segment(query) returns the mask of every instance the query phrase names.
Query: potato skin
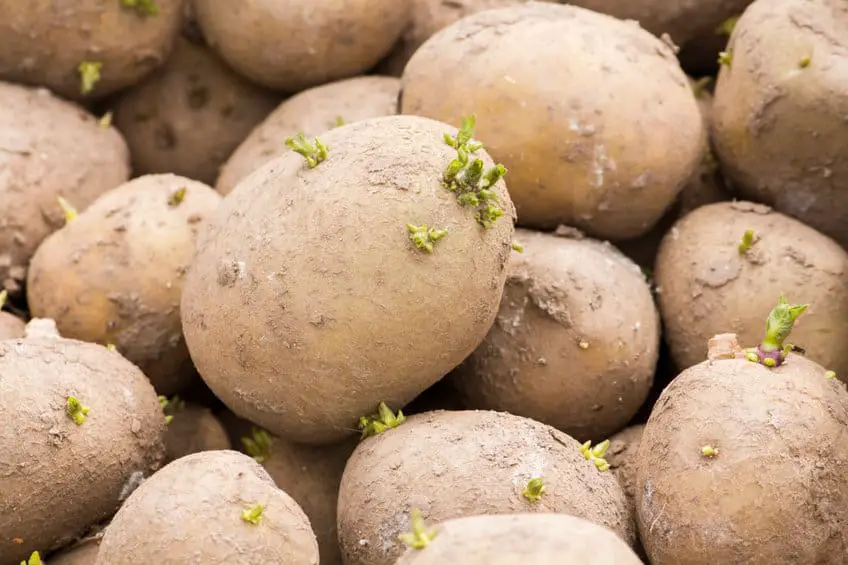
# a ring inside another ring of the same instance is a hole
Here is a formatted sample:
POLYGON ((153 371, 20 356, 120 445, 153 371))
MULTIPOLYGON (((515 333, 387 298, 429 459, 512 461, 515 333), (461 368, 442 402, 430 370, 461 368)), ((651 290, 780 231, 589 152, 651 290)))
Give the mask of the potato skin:
POLYGON ((848 73, 844 72, 845 51, 848 47, 848 5, 839 0, 758 0, 751 5, 737 23, 728 46, 733 53, 732 67, 721 69, 716 88, 712 136, 724 171, 744 198, 769 204, 779 211, 796 218, 831 237, 844 246, 848 246, 848 197, 845 193, 848 176, 845 142, 846 117, 848 112, 848 73), (803 69, 800 62, 805 55, 810 57, 810 65, 803 69))
POLYGON ((173 412, 169 410, 166 414, 174 416, 168 425, 165 441, 166 445, 166 463, 170 462, 190 454, 206 451, 228 450, 232 447, 226 431, 222 423, 206 407, 186 402, 183 407, 173 412))
POLYGON ((337 126, 338 117, 345 123, 396 114, 398 97, 400 90, 400 80, 389 77, 363 76, 338 81, 309 89, 295 95, 285 101, 256 126, 232 154, 222 168, 216 183, 216 190, 223 195, 230 193, 237 183, 257 168, 288 150, 281 141, 302 131, 309 139, 337 126))
POLYGON ((507 281, 497 318, 483 343, 449 378, 459 391, 464 404, 470 408, 501 410, 540 421, 561 430, 580 441, 600 441, 624 427, 643 403, 650 389, 658 357, 660 330, 659 316, 644 275, 637 265, 607 243, 586 239, 577 239, 518 229, 515 238, 524 245, 524 253, 513 253, 507 268, 507 281))
POLYGON ((473 14, 436 33, 416 52, 404 70, 401 112, 459 124, 461 116, 476 112, 479 125, 477 135, 493 157, 510 169, 509 190, 517 208, 519 225, 540 229, 554 228, 560 224, 577 227, 593 237, 615 240, 637 237, 649 231, 673 202, 701 158, 702 123, 695 97, 672 51, 660 40, 634 25, 570 5, 530 2, 521 5, 473 14))
POLYGON ((605 457, 609 464, 611 470, 621 485, 627 498, 631 505, 635 505, 636 495, 636 486, 638 462, 638 451, 644 429, 644 424, 638 424, 627 427, 610 438, 610 446, 605 457))
POLYGON ((396 537, 409 529, 409 511, 417 506, 428 524, 432 525, 449 519, 482 514, 505 514, 535 512, 553 512, 574 515, 610 528, 628 543, 634 543, 634 526, 622 489, 612 474, 599 472, 579 451, 579 442, 553 428, 526 418, 493 411, 438 411, 411 416, 400 426, 361 442, 349 460, 342 479, 338 507, 339 538, 345 565, 392 565, 406 548, 396 537), (539 501, 531 503, 520 494, 530 479, 542 475, 547 491, 539 501))
POLYGON ((848 350, 843 346, 848 340, 848 254, 831 239, 809 227, 764 205, 741 201, 711 204, 697 209, 680 220, 664 238, 657 257, 654 274, 658 290, 658 302, 672 356, 677 366, 684 369, 706 359, 706 341, 716 333, 735 332, 744 347, 753 347, 763 339, 764 320, 783 291, 790 302, 811 304, 792 332, 790 342, 805 348, 809 357, 840 374, 848 373, 848 350), (760 237, 748 253, 741 255, 737 249, 743 235, 750 228, 760 237))
POLYGON ((282 563, 294 565, 318 565, 318 548, 307 517, 291 497, 276 486, 271 478, 260 465, 244 454, 228 450, 203 452, 186 456, 167 465, 137 489, 123 505, 105 531, 96 565, 136 565, 142 563, 177 565, 188 563, 282 563), (255 525, 242 520, 240 513, 256 504, 264 504, 260 523, 255 525), (150 543, 139 543, 142 538, 150 543))
POLYGON ((23 337, 25 325, 24 321, 10 313, 4 312, 0 312, 0 340, 14 339, 16 338, 23 337))
MULTIPOLYGON (((404 405, 459 364, 482 341, 497 312, 513 233, 514 209, 502 179, 493 186, 505 214, 488 230, 476 223, 473 209, 460 206, 442 183, 444 169, 456 154, 442 139, 457 129, 422 117, 392 116, 361 121, 330 130, 321 138, 330 148, 329 158, 310 170, 301 156, 291 151, 262 166, 225 197, 208 238, 200 244, 196 260, 186 279, 182 301, 183 328, 191 355, 206 384, 237 414, 288 440, 314 444, 331 443, 351 435, 360 417, 373 412, 381 400, 394 408, 404 405), (441 226, 449 231, 431 255, 415 248, 408 238, 407 223, 441 226)), ((477 152, 487 169, 494 164, 484 151, 477 152)))
POLYGON ((96 540, 92 539, 70 548, 64 549, 58 553, 50 556, 48 565, 94 565, 99 551, 99 539, 96 540))
POLYGON ((848 466, 844 465, 848 457, 848 393, 842 383, 824 378, 825 369, 807 358, 790 353, 787 362, 774 370, 746 360, 740 351, 735 358, 703 362, 684 371, 664 390, 645 428, 638 455, 638 518, 641 538, 651 562, 672 565, 728 564, 739 565, 818 563, 824 565, 843 564, 848 544, 848 466), (700 453, 705 444, 719 449, 718 456, 707 458, 700 453))
MULTIPOLYGON (((128 149, 117 129, 101 127, 96 118, 77 105, 57 98, 44 89, 36 89, 0 82, 0 168, 5 172, 0 178, 0 199, 3 203, 0 219, 0 283, 12 295, 20 292, 31 256, 45 237, 63 225, 64 217, 56 201, 57 196, 63 196, 81 211, 102 193, 125 182, 130 174, 128 149)), ((33 2, 21 4, 29 7, 33 2)))
POLYGON ((0 342, 0 409, 5 423, 0 429, 0 450, 3 454, 0 479, 0 559, 1 565, 16 565, 36 550, 45 553, 69 543, 96 522, 109 517, 117 508, 121 499, 135 482, 159 468, 164 454, 164 418, 154 390, 141 372, 120 355, 98 345, 54 337, 29 337, 0 342), (73 396, 90 409, 87 419, 78 426, 66 412, 68 396, 73 396), (24 539, 24 544, 15 544, 14 538, 24 539))
POLYGON ((103 344, 112 343, 128 359, 140 367, 160 394, 169 395, 182 389, 189 383, 194 371, 182 334, 179 304, 184 277, 193 259, 197 239, 222 199, 210 186, 175 175, 165 174, 138 177, 104 194, 73 221, 46 239, 34 255, 28 277, 28 303, 33 316, 55 318, 60 335, 103 344), (179 188, 186 188, 184 199, 178 206, 170 206, 169 199, 179 188))

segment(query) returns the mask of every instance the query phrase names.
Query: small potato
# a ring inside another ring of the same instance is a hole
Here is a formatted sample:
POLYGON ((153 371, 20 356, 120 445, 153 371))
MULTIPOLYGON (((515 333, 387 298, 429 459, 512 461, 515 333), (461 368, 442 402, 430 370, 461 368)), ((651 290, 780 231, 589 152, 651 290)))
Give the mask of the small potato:
POLYGON ((209 409, 202 406, 177 400, 175 407, 170 403, 166 406, 165 414, 174 417, 169 421, 165 439, 166 445, 166 463, 170 462, 190 454, 206 451, 228 450, 232 447, 225 428, 209 409))
POLYGON ((638 464, 637 457, 639 447, 645 424, 638 424, 626 428, 610 438, 610 446, 605 457, 610 465, 610 469, 619 481, 629 502, 634 506, 636 498, 636 481, 638 464))
POLYGON ((217 180, 216 190, 223 195, 229 194, 238 182, 265 163, 288 151, 284 144, 285 139, 300 132, 311 138, 335 127, 357 121, 396 114, 400 84, 400 80, 388 77, 363 76, 338 81, 306 90, 288 99, 256 126, 232 154, 223 167, 217 180))
POLYGON ((248 456, 234 451, 209 451, 186 456, 167 465, 144 483, 128 498, 105 531, 95 565, 183 565, 187 563, 208 563, 314 565, 319 563, 318 547, 307 517, 293 499, 276 485, 266 471, 248 456))
POLYGON ((48 561, 48 565, 95 565, 99 550, 100 538, 96 539, 88 539, 71 547, 50 556, 48 561))
MULTIPOLYGON (((8 339, 13 339, 23 337, 25 332, 25 321, 10 313, 0 311, 0 341, 8 339)), ((7 291, 0 289, 0 310, 2 310, 7 298, 7 291)))

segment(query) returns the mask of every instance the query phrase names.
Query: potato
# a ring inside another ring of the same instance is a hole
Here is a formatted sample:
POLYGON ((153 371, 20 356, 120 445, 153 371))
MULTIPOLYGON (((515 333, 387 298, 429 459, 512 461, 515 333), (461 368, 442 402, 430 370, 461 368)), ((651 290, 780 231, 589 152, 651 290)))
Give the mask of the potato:
MULTIPOLYGON (((14 339, 24 336, 25 328, 25 322, 11 313, 0 311, 0 340, 14 339)), ((0 310, 4 307, 7 299, 7 291, 0 289, 0 310)))
MULTIPOLYGON (((4 2, 4 18, 0 22, 0 78, 13 82, 45 87, 65 98, 80 100, 86 97, 100 98, 136 83, 161 64, 169 53, 182 24, 183 0, 155 0, 156 13, 152 14, 143 7, 134 8, 126 6, 124 0, 77 0, 73 2, 4 2), (101 65, 91 92, 84 92, 80 67, 82 63, 95 63, 101 65)), ((79 139, 80 147, 93 152, 83 141, 79 139)), ((54 126, 48 129, 51 133, 61 129, 54 126)))
POLYGON ((844 346, 848 338, 848 254, 831 239, 809 227, 764 205, 747 202, 724 202, 701 207, 681 219, 664 238, 657 259, 654 274, 658 290, 658 301, 673 359, 678 367, 687 368, 707 358, 705 344, 711 335, 724 332, 735 332, 743 343, 753 343, 761 333, 763 316, 770 310, 775 297, 785 292, 789 299, 809 301, 810 307, 794 334, 794 343, 805 348, 810 358, 840 373, 848 373, 848 350, 844 346), (746 230, 753 230, 756 239, 748 251, 740 253, 739 247, 746 230))
POLYGON ((129 497, 105 531, 96 565, 136 565, 142 563, 173 565, 188 563, 284 563, 288 565, 319 565, 318 547, 306 516, 294 500, 276 485, 260 465, 245 455, 227 450, 192 454, 168 464, 143 484, 129 497))
POLYGON ((844 68, 845 52, 848 47, 848 4, 840 0, 757 0, 747 9, 737 23, 727 48, 732 54, 732 65, 721 69, 716 88, 712 136, 723 170, 743 197, 770 205, 833 238, 843 246, 848 246, 848 224, 843 220, 848 213, 848 201, 844 189, 848 179, 845 139, 846 116, 848 112, 848 76, 844 68))
POLYGON ((403 552, 405 546, 397 537, 408 529, 410 511, 419 508, 426 523, 435 524, 449 519, 482 514, 507 514, 531 512, 571 514, 608 527, 628 543, 634 543, 634 528, 623 492, 611 472, 601 472, 581 454, 579 442, 553 428, 526 418, 493 411, 438 411, 411 416, 398 426, 360 443, 348 462, 342 478, 338 506, 339 540, 345 565, 391 565, 403 552), (542 478, 545 490, 535 502, 521 495, 533 478, 542 478))
MULTIPOLYGON (((315 444, 333 443, 350 435, 360 417, 372 413, 381 400, 393 407, 401 407, 454 368, 478 346, 493 322, 502 291, 513 232, 514 209, 502 179, 490 187, 504 216, 488 223, 486 204, 463 206, 443 182, 445 170, 457 153, 443 139, 458 132, 449 125, 415 116, 391 116, 355 122, 327 132, 321 139, 329 148, 329 156, 312 169, 295 151, 284 154, 255 171, 224 198, 208 238, 199 245, 197 257, 184 285, 182 304, 183 328, 192 358, 208 387, 235 413, 290 441, 315 444)), ((476 153, 489 177, 495 169, 486 152, 476 153)))
POLYGON ((292 93, 336 80, 358 75, 373 67, 389 51, 402 32, 409 19, 409 0, 348 0, 342 5, 337 2, 303 3, 298 0, 263 0, 247 4, 222 3, 217 0, 194 0, 195 17, 207 41, 239 73, 260 84, 279 90, 292 93))
POLYGON ((634 506, 636 498, 636 482, 638 462, 637 457, 639 447, 645 424, 636 424, 626 428, 610 438, 610 446, 605 457, 609 464, 611 470, 620 483, 629 502, 634 506))
MULTIPOLYGON (((130 174, 128 148, 117 130, 100 126, 96 118, 78 106, 55 97, 46 91, 0 82, 0 177, 0 195, 3 205, 0 215, 0 283, 9 293, 19 294, 30 258, 43 239, 63 224, 62 212, 56 201, 58 196, 64 196, 82 209, 102 193, 125 182, 130 174)), ((35 3, 26 2, 15 6, 35 6, 35 3)), ((12 21, 6 13, 4 22, 12 21)), ((2 43, 8 35, 0 34, 2 43)))
POLYGON ((397 114, 397 104, 401 81, 390 77, 362 76, 330 83, 301 92, 285 101, 256 127, 238 147, 224 165, 217 180, 216 189, 225 196, 247 175, 267 162, 287 151, 283 141, 288 137, 302 132, 311 137, 343 124, 366 119, 397 114))
POLYGON ((546 230, 564 224, 579 228, 594 237, 615 240, 631 238, 647 233, 672 203, 701 160, 702 123, 695 97, 672 51, 663 42, 634 25, 573 6, 530 2, 521 5, 473 14, 438 32, 418 50, 404 70, 401 111, 457 124, 461 116, 475 111, 480 122, 479 137, 492 155, 510 170, 510 193, 517 206, 519 225, 546 230))
POLYGON ((0 451, 3 455, 0 480, 0 565, 17 565, 34 551, 47 552, 67 544, 101 519, 108 518, 137 483, 160 466, 163 456, 164 417, 154 390, 141 372, 120 355, 98 345, 48 335, 49 321, 36 320, 27 327, 36 330, 23 339, 0 342, 0 412, 3 416, 3 425, 0 429, 0 451))
POLYGON ((166 415, 173 416, 168 425, 165 441, 166 445, 166 463, 191 454, 206 451, 228 450, 232 447, 225 428, 209 409, 200 405, 177 400, 174 406, 169 402, 165 410, 166 415))
POLYGON ((99 539, 92 539, 90 538, 80 543, 63 550, 56 554, 50 556, 48 565, 94 565, 99 551, 99 539))
POLYGON ((473 565, 562 565, 595 565, 601 558, 606 565, 641 565, 642 563, 630 548, 612 531, 589 521, 569 515, 549 513, 541 514, 525 514, 473 516, 444 521, 432 529, 436 537, 422 550, 409 548, 394 565, 437 565, 452 564, 473 565))
POLYGON ((500 410, 534 419, 559 429, 580 441, 600 441, 623 428, 643 403, 650 389, 658 357, 660 322, 650 289, 641 270, 630 260, 609 244, 587 239, 578 239, 516 229, 516 239, 525 246, 523 253, 513 255, 507 269, 507 282, 496 321, 485 340, 450 378, 459 391, 464 405, 473 408, 500 410))
POLYGON ((133 166, 137 173, 173 173, 209 184, 215 183, 220 168, 230 155, 248 135, 279 103, 279 96, 252 84, 230 69, 206 47, 193 44, 188 39, 179 39, 172 55, 162 69, 121 95, 115 106, 115 123, 126 139, 131 151, 133 166))
POLYGON ((824 368, 807 358, 792 353, 775 369, 747 360, 732 335, 713 337, 710 359, 687 369, 666 388, 646 425, 638 453, 638 519, 642 540, 652 563, 697 565, 714 563, 758 565, 814 563, 824 565, 844 563, 848 537, 848 466, 844 465, 848 457, 848 393, 842 383, 826 377, 824 368))
POLYGON ((33 257, 27 283, 29 308, 34 316, 54 318, 61 334, 76 339, 114 345, 128 359, 140 367, 160 394, 171 394, 184 388, 195 373, 181 331, 179 303, 184 278, 194 256, 196 239, 222 198, 210 186, 175 175, 164 174, 138 177, 106 193, 75 219, 46 239, 33 257))

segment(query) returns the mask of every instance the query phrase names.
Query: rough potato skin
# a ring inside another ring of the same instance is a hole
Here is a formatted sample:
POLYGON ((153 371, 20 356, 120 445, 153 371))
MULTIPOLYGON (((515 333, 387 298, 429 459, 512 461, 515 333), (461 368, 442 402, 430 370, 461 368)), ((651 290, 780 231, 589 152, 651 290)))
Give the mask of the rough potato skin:
POLYGON ((310 139, 340 125, 339 118, 346 124, 361 120, 396 114, 401 81, 391 77, 363 76, 338 81, 309 89, 295 95, 285 101, 252 130, 223 166, 216 183, 216 190, 223 195, 230 193, 237 183, 262 165, 288 150, 283 143, 286 138, 302 132, 310 139))
POLYGON ((99 550, 99 540, 91 539, 72 547, 50 556, 48 565, 95 565, 96 560, 99 550))
POLYGON ((432 525, 449 519, 475 515, 551 512, 575 515, 611 529, 629 544, 635 541, 634 525, 621 487, 611 473, 601 472, 579 452, 579 442, 552 428, 527 418, 491 411, 438 411, 411 416, 400 426, 361 442, 349 460, 342 479, 338 507, 339 540, 345 565, 392 565, 406 547, 396 537, 409 529, 409 511, 419 508, 425 521, 432 525), (542 476, 547 490, 540 500, 532 503, 521 494, 530 479, 542 476))
POLYGON ((740 351, 735 358, 707 361, 686 370, 665 389, 646 424, 638 455, 638 520, 642 540, 651 562, 666 565, 702 565, 719 563, 731 565, 843 564, 848 546, 848 432, 848 393, 842 383, 824 378, 825 368, 806 358, 790 353, 787 362, 774 370, 746 360, 740 351), (706 444, 720 450, 715 457, 704 457, 700 451, 706 444))
POLYGON ((733 53, 732 68, 722 67, 716 87, 712 135, 724 171, 744 198, 769 204, 779 211, 794 217, 833 238, 843 246, 848 246, 848 197, 844 188, 848 182, 845 135, 848 112, 848 74, 844 65, 848 40, 848 4, 840 0, 759 0, 751 5, 736 25, 728 46, 733 53), (802 69, 801 58, 810 56, 809 66, 802 69))
MULTIPOLYGON (((0 78, 12 82, 45 87, 67 99, 100 98, 136 83, 166 60, 182 24, 183 0, 155 0, 159 12, 151 18, 140 15, 133 9, 124 7, 119 0, 65 0, 53 1, 40 0, 36 1, 3 1, 4 18, 0 22, 0 78), (102 62, 100 79, 88 96, 82 93, 78 65, 83 61, 102 62)), ((62 131, 54 126, 49 132, 62 131)))
MULTIPOLYGON (((60 99, 43 89, 36 89, 0 82, 0 172, 0 201, 4 202, 0 216, 0 284, 13 295, 20 292, 31 256, 45 237, 64 224, 64 216, 55 198, 62 195, 81 211, 101 193, 120 185, 130 177, 129 154, 125 142, 116 129, 102 127, 96 118, 77 105, 60 99)), ((24 2, 27 7, 35 2, 24 2)))
POLYGON ((633 550, 612 531, 589 521, 569 515, 552 513, 538 514, 521 514, 486 516, 472 516, 445 521, 435 526, 436 538, 422 550, 410 548, 396 561, 394 565, 440 565, 451 564, 476 565, 596 565, 600 558, 605 565, 643 565, 633 550))
POLYGON ((123 505, 107 528, 100 547, 96 565, 137 565, 143 563, 166 565, 182 565, 186 563, 205 563, 315 565, 319 563, 318 547, 307 517, 292 498, 276 486, 271 478, 260 465, 244 454, 227 450, 192 454, 168 464, 136 490, 123 505), (258 525, 241 520, 242 512, 257 504, 265 505, 258 525))
POLYGON ((829 238, 809 227, 764 205, 741 201, 711 204, 697 209, 680 220, 664 238, 657 257, 654 276, 659 291, 657 297, 666 333, 665 337, 676 365, 683 370, 707 358, 706 342, 713 334, 735 332, 744 348, 756 346, 763 338, 766 318, 783 291, 790 302, 810 305, 796 325, 788 342, 804 347, 809 357, 841 375, 848 372, 848 350, 843 346, 848 340, 848 288, 845 278, 848 273, 848 254, 829 238), (739 254, 738 246, 744 233, 749 228, 760 238, 746 254, 739 254))
POLYGON ((169 410, 167 414, 174 416, 168 425, 165 441, 166 445, 166 463, 194 453, 206 451, 228 450, 232 447, 226 431, 222 424, 212 413, 208 408, 196 404, 186 403, 183 407, 173 412, 169 410))
POLYGON ((610 438, 610 446, 605 457, 608 462, 613 473, 619 481, 629 502, 634 506, 636 498, 636 483, 638 463, 637 455, 645 424, 637 424, 626 428, 610 438))
POLYGON ((16 338, 23 337, 24 334, 25 322, 12 314, 5 312, 0 312, 0 340, 14 339, 16 338))
POLYGON ((208 42, 236 71, 257 83, 281 91, 294 93, 311 87, 364 73, 388 53, 401 34, 409 18, 409 0, 327 0, 305 3, 300 0, 257 0, 249 3, 235 2, 222 3, 217 0, 194 0, 195 16, 208 42))
POLYGON ((210 184, 214 183, 221 167, 235 149, 248 135, 279 103, 280 96, 251 83, 234 72, 207 48, 181 38, 164 67, 140 84, 122 94, 115 107, 115 123, 128 142, 136 174, 172 173, 210 184))
MULTIPOLYGON (((186 280, 182 301, 183 326, 191 356, 205 382, 226 405, 237 414, 291 441, 318 444, 339 441, 354 432, 359 417, 372 413, 382 400, 394 409, 404 405, 459 364, 481 342, 494 320, 503 287, 513 231, 514 209, 502 179, 493 186, 505 214, 488 230, 476 223, 473 209, 459 205, 455 194, 442 185, 443 172, 455 154, 442 137, 457 134, 454 127, 421 117, 392 116, 355 122, 327 132, 321 139, 329 146, 329 158, 310 170, 301 156, 291 151, 262 166, 227 196, 186 280), (439 226, 449 231, 431 254, 413 247, 407 229, 408 224, 439 226)), ((487 169, 494 164, 484 151, 477 152, 487 169)))
POLYGON ((401 112, 458 124, 463 115, 477 112, 478 136, 492 156, 510 170, 509 186, 521 226, 547 230, 563 224, 579 228, 594 237, 615 240, 637 237, 649 231, 672 203, 700 161, 703 126, 695 98, 673 52, 663 42, 633 24, 572 6, 532 2, 473 14, 436 33, 415 53, 403 72, 401 112))
POLYGON ((535 419, 561 430, 579 441, 601 441, 625 426, 648 396, 657 362, 660 336, 660 320, 650 289, 640 268, 608 243, 516 229, 516 240, 525 246, 523 253, 514 253, 508 263, 506 284, 498 315, 485 340, 450 377, 465 405, 471 408, 500 410, 535 419))
POLYGON ((4 416, 0 431, 0 523, 0 565, 16 565, 36 550, 45 553, 69 543, 96 522, 109 517, 138 480, 158 469, 164 454, 163 438, 165 427, 162 411, 153 388, 139 370, 120 355, 98 345, 54 337, 29 337, 25 339, 0 341, 0 413, 4 416), (71 395, 90 409, 87 419, 78 426, 67 413, 67 399, 71 395), (15 538, 25 540, 22 544, 13 543, 15 538))
POLYGON ((182 389, 191 381, 194 371, 181 331, 180 298, 184 278, 194 257, 196 241, 222 199, 210 186, 175 175, 164 174, 138 177, 105 194, 74 220, 47 238, 34 255, 28 277, 28 303, 33 316, 55 318, 60 335, 103 344, 113 343, 121 353, 143 370, 160 394, 169 395, 182 389), (170 197, 180 188, 187 188, 183 201, 174 207, 169 202, 170 197))

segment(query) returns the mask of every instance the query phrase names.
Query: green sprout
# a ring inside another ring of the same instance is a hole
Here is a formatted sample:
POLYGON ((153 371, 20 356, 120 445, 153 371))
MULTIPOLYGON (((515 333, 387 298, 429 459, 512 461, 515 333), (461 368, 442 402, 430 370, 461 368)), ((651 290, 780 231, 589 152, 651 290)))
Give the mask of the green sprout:
POLYGON ((802 68, 807 68, 811 63, 811 57, 809 56, 805 56, 800 59, 799 63, 799 67, 802 68))
POLYGON ((4 290, 0 291, 0 311, 4 307, 8 299, 8 291, 4 289, 4 290))
POLYGON ((786 301, 785 296, 781 294, 778 303, 770 312, 767 319, 765 336, 762 342, 755 348, 750 348, 745 351, 746 358, 750 361, 759 363, 771 368, 781 365, 785 360, 787 355, 794 347, 790 344, 784 344, 792 330, 797 319, 807 308, 809 304, 797 305, 791 305, 786 301))
POLYGON ((102 129, 107 129, 111 126, 113 118, 113 111, 108 111, 97 121, 102 129))
POLYGON ((410 513, 411 532, 399 534, 398 539, 404 543, 409 547, 417 550, 424 549, 436 536, 436 529, 428 529, 418 508, 413 508, 410 513))
POLYGON ((115 344, 113 343, 107 343, 105 346, 107 350, 108 350, 112 352, 117 352, 117 348, 115 344))
POLYGON ((749 229, 745 231, 738 246, 738 251, 740 255, 744 254, 751 249, 753 245, 758 239, 754 231, 749 229))
POLYGON ((255 525, 259 524, 265 507, 261 504, 257 504, 253 506, 244 510, 241 514, 241 519, 245 522, 255 525))
POLYGON ((835 371, 829 370, 825 372, 825 378, 829 380, 834 379, 836 379, 837 375, 835 371))
POLYGON ((384 402, 380 402, 376 413, 369 416, 359 417, 358 428, 362 431, 362 439, 379 434, 391 428, 395 428, 404 422, 406 418, 400 409, 396 416, 384 402))
POLYGON ((328 157, 328 148, 317 136, 311 144, 307 139, 302 131, 293 137, 288 137, 285 141, 286 146, 301 155, 306 159, 309 168, 314 168, 328 157))
POLYGON ((542 495, 546 492, 546 488, 541 477, 537 477, 530 480, 525 488, 522 492, 522 495, 531 502, 535 502, 541 499, 542 495))
POLYGON ((740 17, 741 16, 737 15, 726 19, 717 27, 715 31, 717 35, 730 36, 735 28, 735 27, 740 17))
POLYGON ((335 127, 340 127, 344 125, 346 123, 344 119, 341 115, 337 115, 335 119, 334 126, 335 127))
POLYGON ((719 52, 718 57, 718 62, 720 65, 724 65, 731 68, 732 62, 732 51, 728 50, 729 51, 723 51, 719 52))
POLYGON ((603 472, 609 470, 610 466, 604 457, 610 445, 610 440, 606 440, 591 448, 591 441, 587 441, 580 446, 579 450, 587 460, 592 461, 598 471, 603 472))
POLYGON ((140 16, 154 16, 158 14, 158 7, 154 0, 120 0, 121 5, 125 7, 134 9, 140 16))
POLYGON ((92 61, 82 61, 78 66, 78 70, 81 80, 80 90, 82 94, 88 94, 93 91, 96 84, 101 78, 101 71, 103 64, 102 62, 92 61))
POLYGON ((272 443, 274 439, 266 430, 254 427, 252 428, 250 437, 242 437, 241 440, 247 452, 256 462, 261 463, 265 461, 270 456, 272 443))
POLYGON ((182 203, 186 195, 187 187, 183 186, 172 193, 169 197, 167 202, 170 207, 175 207, 182 203))
POLYGON ((67 413, 77 425, 82 425, 85 421, 90 410, 88 407, 84 407, 78 399, 72 396, 67 398, 66 409, 67 413))
POLYGON ((74 220, 78 217, 78 211, 62 196, 57 197, 57 201, 64 214, 66 223, 68 223, 74 220))
MULTIPOLYGON (((183 409, 185 405, 184 401, 180 399, 178 395, 174 395, 170 400, 165 396, 158 396, 159 402, 164 412, 170 411, 173 412, 183 409)), ((166 425, 171 423, 174 417, 174 414, 166 414, 165 419, 166 425)))
POLYGON ((511 244, 511 249, 519 253, 523 253, 524 249, 524 245, 517 241, 512 241, 511 244))
POLYGON ((21 561, 20 565, 42 565, 42 561, 40 555, 38 551, 34 551, 31 555, 27 561, 21 561))
POLYGON ((415 246, 417 248, 428 253, 433 253, 435 243, 444 237, 448 232, 444 229, 429 228, 426 223, 420 226, 416 226, 412 224, 407 224, 409 238, 415 246))
POLYGON ((704 457, 711 458, 716 456, 720 453, 718 449, 710 445, 706 445, 701 448, 701 453, 704 457))
POLYGON ((712 80, 712 76, 706 76, 699 79, 692 84, 692 90, 696 98, 700 98, 701 97, 712 80))

